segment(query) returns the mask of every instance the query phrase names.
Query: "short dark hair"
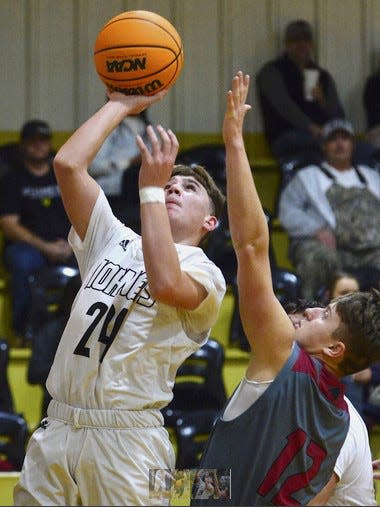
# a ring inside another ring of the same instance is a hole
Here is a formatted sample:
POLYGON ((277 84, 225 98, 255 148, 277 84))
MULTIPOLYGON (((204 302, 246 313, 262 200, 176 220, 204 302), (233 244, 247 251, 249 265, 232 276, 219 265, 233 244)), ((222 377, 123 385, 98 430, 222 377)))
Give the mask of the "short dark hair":
POLYGON ((312 29, 310 23, 303 19, 299 19, 291 22, 286 26, 284 37, 285 42, 289 42, 301 40, 305 40, 312 41, 313 37, 312 29))
POLYGON ((45 121, 37 119, 33 120, 29 120, 23 124, 20 134, 21 141, 26 141, 35 138, 40 137, 48 139, 51 139, 52 133, 49 124, 45 121))
POLYGON ((341 371, 344 375, 348 375, 357 372, 366 368, 372 364, 380 361, 380 292, 373 288, 368 292, 357 292, 342 296, 333 300, 336 304, 336 310, 342 321, 338 327, 333 333, 333 337, 343 342, 346 346, 346 350, 343 361, 339 365, 341 371))
POLYGON ((172 176, 178 175, 185 176, 192 176, 204 187, 211 201, 213 212, 217 219, 220 219, 222 215, 225 203, 225 197, 214 181, 212 177, 203 166, 192 164, 191 166, 179 164, 174 166, 172 173, 172 176))

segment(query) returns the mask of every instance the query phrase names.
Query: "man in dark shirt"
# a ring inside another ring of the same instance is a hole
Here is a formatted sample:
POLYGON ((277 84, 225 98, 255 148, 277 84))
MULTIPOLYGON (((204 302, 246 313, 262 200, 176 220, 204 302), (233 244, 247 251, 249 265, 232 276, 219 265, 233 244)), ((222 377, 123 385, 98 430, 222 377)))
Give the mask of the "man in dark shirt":
POLYGON ((278 58, 265 64, 257 74, 257 86, 263 117, 265 134, 274 156, 281 162, 299 157, 303 162, 318 162, 321 158, 320 145, 321 130, 323 125, 329 120, 340 117, 344 118, 344 111, 338 96, 334 80, 328 72, 317 65, 313 59, 313 50, 314 46, 311 25, 305 20, 296 20, 288 24, 285 31, 285 52, 278 58), (304 88, 306 76, 305 71, 316 70, 317 79, 308 96, 304 88))
POLYGON ((11 287, 13 302, 13 326, 16 337, 23 337, 29 297, 28 276, 50 263, 72 263, 72 251, 66 238, 69 230, 69 222, 63 207, 58 187, 52 167, 51 152, 51 131, 48 123, 38 120, 33 120, 25 123, 22 129, 20 143, 23 162, 21 167, 11 169, 2 176, 0 187, 0 223, 5 239, 4 258, 6 267, 11 272, 11 287))
POLYGON ((367 124, 367 131, 365 136, 365 140, 373 145, 377 150, 375 163, 376 161, 379 165, 380 157, 380 103, 379 99, 380 95, 380 69, 377 69, 374 73, 369 76, 366 81, 363 94, 363 104, 365 109, 367 124))

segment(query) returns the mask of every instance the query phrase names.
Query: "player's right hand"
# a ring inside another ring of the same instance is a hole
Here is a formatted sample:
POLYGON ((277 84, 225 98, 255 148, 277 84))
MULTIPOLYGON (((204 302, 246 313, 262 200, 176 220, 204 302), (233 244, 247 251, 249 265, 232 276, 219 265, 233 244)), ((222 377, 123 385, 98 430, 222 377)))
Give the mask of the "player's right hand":
POLYGON ((140 113, 146 109, 152 104, 161 100, 165 97, 169 90, 163 90, 153 95, 148 96, 144 95, 127 95, 121 92, 117 92, 107 88, 107 95, 110 101, 118 102, 126 107, 126 115, 135 115, 140 113))

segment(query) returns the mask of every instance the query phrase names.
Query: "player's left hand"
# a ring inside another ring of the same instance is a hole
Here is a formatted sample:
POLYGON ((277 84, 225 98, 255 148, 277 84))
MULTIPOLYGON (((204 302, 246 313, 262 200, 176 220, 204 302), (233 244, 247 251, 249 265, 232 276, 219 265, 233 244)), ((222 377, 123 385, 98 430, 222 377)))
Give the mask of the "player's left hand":
POLYGON ((179 147, 178 141, 174 133, 170 129, 166 130, 160 125, 156 127, 159 135, 158 138, 152 126, 147 126, 147 134, 151 147, 150 151, 140 135, 137 136, 137 143, 141 153, 142 161, 139 176, 139 188, 147 186, 156 186, 164 188, 171 176, 173 168, 177 155, 179 147))

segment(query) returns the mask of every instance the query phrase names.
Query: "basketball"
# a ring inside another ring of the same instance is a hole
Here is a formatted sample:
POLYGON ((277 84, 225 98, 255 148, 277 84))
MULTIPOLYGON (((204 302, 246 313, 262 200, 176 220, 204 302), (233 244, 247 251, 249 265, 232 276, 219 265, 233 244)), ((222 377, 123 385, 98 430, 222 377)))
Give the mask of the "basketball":
POLYGON ((181 38, 172 24, 165 18, 153 12, 141 10, 127 11, 114 17, 107 22, 100 31, 95 41, 94 58, 96 72, 104 84, 111 89, 128 94, 152 95, 173 85, 179 76, 183 66, 183 48, 181 38))

